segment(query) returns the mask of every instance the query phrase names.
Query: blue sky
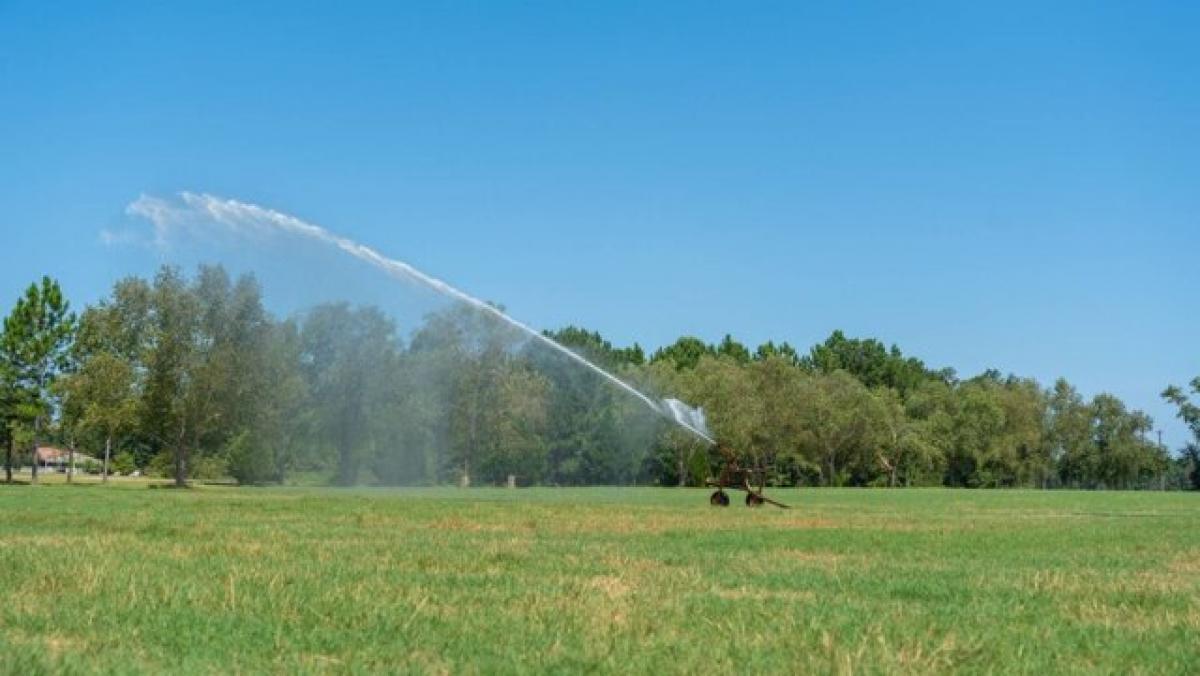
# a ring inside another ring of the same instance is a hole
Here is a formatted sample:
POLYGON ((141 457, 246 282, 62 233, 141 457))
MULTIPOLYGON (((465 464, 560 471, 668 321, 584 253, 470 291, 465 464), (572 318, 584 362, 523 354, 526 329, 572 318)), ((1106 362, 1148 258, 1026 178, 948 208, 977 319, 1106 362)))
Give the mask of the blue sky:
POLYGON ((106 248, 97 233, 122 221, 125 205, 142 194, 206 191, 291 212, 428 270, 542 328, 579 323, 618 341, 656 346, 688 333, 715 341, 728 331, 750 344, 771 338, 807 347, 837 328, 895 343, 935 366, 953 366, 965 375, 992 367, 1049 381, 1064 375, 1088 394, 1110 391, 1152 414, 1173 445, 1186 437, 1156 393, 1199 374, 1200 224, 1200 5, 1181 3, 501 3, 239 3, 222 9, 182 3, 30 3, 0 0, 0 298, 5 305, 36 275, 55 274, 78 304, 94 300, 121 274, 152 270, 154 257, 106 248))

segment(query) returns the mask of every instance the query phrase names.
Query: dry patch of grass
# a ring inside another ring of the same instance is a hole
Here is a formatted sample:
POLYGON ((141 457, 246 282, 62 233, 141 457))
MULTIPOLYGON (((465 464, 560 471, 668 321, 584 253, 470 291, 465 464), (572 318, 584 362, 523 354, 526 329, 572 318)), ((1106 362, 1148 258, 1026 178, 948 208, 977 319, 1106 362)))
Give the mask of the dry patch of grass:
POLYGON ((430 522, 424 527, 429 530, 457 532, 480 533, 496 533, 511 532, 521 527, 513 524, 507 524, 487 523, 459 516, 448 516, 430 522))
POLYGON ((90 643, 86 638, 79 636, 69 636, 61 633, 35 634, 13 627, 4 627, 4 640, 25 648, 31 648, 43 651, 56 658, 66 654, 80 654, 90 649, 90 643))
POLYGON ((873 655, 875 659, 887 665, 889 671, 896 671, 908 673, 919 673, 942 672, 950 670, 971 656, 979 652, 980 646, 978 640, 963 640, 954 632, 950 632, 940 637, 928 635, 919 640, 904 641, 898 644, 891 642, 886 639, 882 630, 876 630, 868 640, 868 644, 873 643, 873 655))
POLYGON ((618 600, 628 595, 631 589, 631 585, 623 578, 612 575, 601 575, 590 578, 587 584, 589 588, 600 592, 612 600, 618 600))
POLYGON ((1069 614, 1078 622, 1140 635, 1145 633, 1175 630, 1200 631, 1200 609, 1193 605, 1185 610, 1162 609, 1150 610, 1123 604, 1113 605, 1097 600, 1093 600, 1076 605, 1069 614))
POLYGON ((1185 553, 1172 558, 1168 564, 1167 569, 1171 572, 1183 576, 1200 576, 1200 549, 1191 549, 1185 553))

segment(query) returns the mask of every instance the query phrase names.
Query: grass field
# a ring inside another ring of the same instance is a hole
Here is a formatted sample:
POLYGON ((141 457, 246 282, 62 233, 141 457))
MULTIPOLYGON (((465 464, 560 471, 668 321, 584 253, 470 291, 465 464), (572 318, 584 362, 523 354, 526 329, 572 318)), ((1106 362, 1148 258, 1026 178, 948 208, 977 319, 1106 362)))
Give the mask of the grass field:
POLYGON ((659 489, 398 490, 240 489, 149 490, 142 483, 107 486, 0 486, 0 580, 0 667, 6 672, 531 672, 753 672, 1000 671, 1194 672, 1200 659, 1200 494, 913 490, 803 490, 774 492, 796 509, 709 508, 704 491, 659 489))

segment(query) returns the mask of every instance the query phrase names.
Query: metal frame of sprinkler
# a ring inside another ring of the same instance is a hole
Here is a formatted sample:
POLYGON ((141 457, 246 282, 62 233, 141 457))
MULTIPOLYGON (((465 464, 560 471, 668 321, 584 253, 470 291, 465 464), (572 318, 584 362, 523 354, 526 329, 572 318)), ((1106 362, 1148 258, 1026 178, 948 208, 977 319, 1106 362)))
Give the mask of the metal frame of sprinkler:
POLYGON ((716 479, 707 479, 706 485, 718 488, 710 497, 710 505, 717 507, 726 507, 730 505, 730 499, 725 488, 746 491, 745 503, 747 507, 759 507, 766 504, 789 510, 790 506, 771 499, 764 495, 766 472, 760 461, 752 467, 744 466, 739 462, 737 454, 726 445, 718 443, 717 448, 723 459, 721 470, 716 479))

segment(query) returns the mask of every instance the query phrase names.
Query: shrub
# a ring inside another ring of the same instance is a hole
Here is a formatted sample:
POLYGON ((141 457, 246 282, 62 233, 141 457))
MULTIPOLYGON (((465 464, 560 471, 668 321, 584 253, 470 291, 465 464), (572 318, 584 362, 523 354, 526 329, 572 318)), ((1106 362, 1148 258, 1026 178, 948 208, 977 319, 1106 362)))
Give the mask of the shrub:
POLYGON ((156 477, 171 477, 174 473, 174 460, 173 456, 170 452, 164 451, 152 457, 146 468, 146 475, 156 477))
POLYGON ((243 431, 235 436, 226 447, 226 452, 228 456, 228 472, 241 484, 258 484, 276 480, 276 473, 269 455, 260 447, 255 445, 249 432, 243 431))
POLYGON ((211 481, 225 479, 230 477, 228 461, 223 457, 217 456, 203 456, 197 458, 193 456, 189 473, 189 479, 201 481, 211 481))
MULTIPOLYGON (((229 478, 228 464, 225 458, 218 456, 200 456, 192 455, 189 459, 188 480, 210 481, 229 478)), ((154 456, 146 468, 149 476, 168 478, 174 477, 175 466, 173 453, 165 451, 154 456)))
POLYGON ((119 453, 110 460, 110 471, 117 474, 126 475, 133 473, 137 468, 136 461, 132 453, 124 451, 119 453))

